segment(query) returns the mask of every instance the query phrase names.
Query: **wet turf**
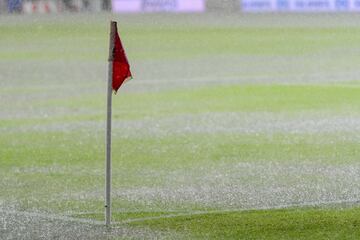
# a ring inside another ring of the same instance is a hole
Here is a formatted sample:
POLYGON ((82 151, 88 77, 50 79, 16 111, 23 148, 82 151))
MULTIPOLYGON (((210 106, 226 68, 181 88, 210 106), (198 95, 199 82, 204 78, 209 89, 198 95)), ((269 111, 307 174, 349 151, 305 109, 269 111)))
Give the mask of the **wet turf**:
MULTIPOLYGON (((355 205, 360 198, 359 159, 360 104, 358 69, 360 62, 357 45, 360 31, 353 23, 353 16, 337 16, 342 25, 324 15, 317 17, 319 26, 309 24, 315 16, 227 16, 220 20, 213 19, 212 15, 195 16, 191 15, 141 15, 137 16, 115 16, 121 23, 121 31, 135 77, 114 98, 113 203, 114 219, 120 221, 182 214, 187 216, 139 221, 118 226, 109 237, 129 237, 283 239, 357 239, 358 208, 340 209, 342 201, 355 205), (234 212, 206 214, 206 211, 238 210, 252 208, 273 208, 289 205, 324 205, 338 203, 334 208, 234 212), (279 25, 279 19, 289 20, 279 25)), ((105 86, 107 45, 107 16, 69 15, 68 17, 36 16, 19 17, 0 16, 0 211, 0 234, 16 240, 15 231, 29 238, 41 237, 52 238, 63 234, 64 239, 87 238, 91 235, 101 238, 106 236, 102 227, 91 228, 91 223, 78 223, 71 227, 67 221, 71 218, 101 220, 103 211, 105 86)))

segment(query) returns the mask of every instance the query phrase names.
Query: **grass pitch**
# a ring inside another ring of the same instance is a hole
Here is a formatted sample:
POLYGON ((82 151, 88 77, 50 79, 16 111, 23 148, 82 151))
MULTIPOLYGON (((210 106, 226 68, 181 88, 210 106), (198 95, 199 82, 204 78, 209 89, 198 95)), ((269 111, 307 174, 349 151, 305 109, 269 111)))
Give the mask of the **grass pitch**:
POLYGON ((110 239, 137 238, 258 239, 359 239, 360 214, 357 203, 360 198, 359 132, 360 128, 359 48, 360 28, 353 23, 358 16, 346 15, 239 15, 221 16, 207 14, 203 15, 136 15, 116 16, 135 79, 126 84, 113 99, 113 212, 114 228, 106 231, 100 223, 103 219, 105 114, 108 30, 108 16, 73 15, 57 16, 1 16, 0 24, 0 236, 6 239, 110 239))

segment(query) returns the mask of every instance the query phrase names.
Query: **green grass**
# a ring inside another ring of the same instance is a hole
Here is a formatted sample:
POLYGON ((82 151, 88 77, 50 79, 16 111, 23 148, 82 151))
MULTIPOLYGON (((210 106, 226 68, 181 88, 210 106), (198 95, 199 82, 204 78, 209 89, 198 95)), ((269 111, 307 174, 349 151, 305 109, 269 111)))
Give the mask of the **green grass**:
POLYGON ((146 226, 155 229, 167 230, 171 229, 183 233, 188 233, 187 238, 194 239, 262 239, 266 240, 285 239, 356 239, 360 237, 360 232, 359 228, 360 224, 359 218, 360 212, 359 208, 324 210, 326 209, 303 209, 280 210, 252 211, 194 215, 145 221, 140 223, 132 223, 132 225, 139 226, 146 226))
MULTIPOLYGON (((360 37, 360 29, 353 27, 322 28, 310 27, 281 27, 275 28, 261 27, 236 27, 228 26, 214 27, 198 25, 194 22, 189 25, 178 25, 178 26, 158 24, 150 17, 143 17, 144 23, 140 25, 132 23, 123 16, 119 22, 120 28, 130 59, 162 60, 167 59, 185 59, 198 56, 231 55, 291 55, 302 55, 317 52, 321 53, 331 48, 336 48, 340 47, 346 49, 356 48, 360 37)), ((8 25, 4 24, 0 26, 2 37, 0 59, 9 61, 13 60, 46 61, 57 59, 74 60, 101 60, 106 59, 108 21, 105 17, 97 18, 102 21, 87 20, 82 16, 79 20, 69 19, 61 21, 52 21, 46 22, 47 19, 35 19, 27 17, 23 21, 30 21, 26 24, 22 23, 18 25, 12 24, 8 25), (73 21, 80 22, 76 26, 73 21)), ((174 18, 169 17, 168 21, 172 22, 174 18)))
MULTIPOLYGON (((284 113, 292 115, 302 111, 310 111, 335 112, 339 114, 358 113, 360 104, 360 88, 356 86, 342 85, 315 85, 311 86, 307 85, 228 85, 223 86, 200 88, 193 90, 186 89, 147 93, 122 93, 114 98, 114 120, 139 120, 147 117, 160 118, 186 114, 196 114, 216 112, 261 112, 284 113)), ((83 94, 79 96, 70 96, 66 98, 40 99, 28 99, 32 106, 38 108, 50 109, 56 107, 68 110, 68 115, 60 116, 50 116, 46 118, 38 117, 22 119, 0 119, 0 126, 8 126, 31 125, 37 123, 44 123, 42 124, 102 120, 104 116, 104 94, 83 94), (77 114, 78 109, 88 111, 88 114, 77 114)), ((24 107, 21 105, 12 107, 20 110, 24 107)), ((4 92, 5 97, 13 94, 4 92)), ((4 105, 4 109, 11 106, 4 105)), ((31 95, 36 96, 36 92, 31 95)))
MULTIPOLYGON (((360 28, 344 26, 301 26, 271 27, 251 16, 243 16, 253 22, 253 26, 232 25, 222 19, 216 21, 210 16, 135 15, 114 17, 119 21, 121 35, 135 76, 134 80, 126 84, 113 99, 113 201, 114 221, 156 217, 160 218, 134 222, 124 225, 162 233, 170 239, 174 232, 183 239, 359 239, 359 207, 345 208, 341 205, 321 208, 299 208, 283 210, 235 211, 244 208, 269 206, 319 200, 356 199, 358 160, 360 156, 358 130, 355 124, 360 115, 360 92, 358 75, 360 28), (205 213, 224 209, 235 210, 225 213, 205 213), (165 218, 179 213, 185 216, 165 218), (349 123, 354 129, 343 130, 349 123), (328 120, 334 127, 325 128, 328 120), (324 120, 325 125, 313 125, 324 120), (274 188, 274 194, 265 191, 274 188), (200 211, 205 214, 191 214, 200 211)), ((68 215, 79 218, 103 219, 105 87, 108 35, 108 16, 70 15, 66 17, 36 16, 0 16, 0 208, 68 215)), ((283 16, 267 16, 279 20, 283 16)), ((234 20, 239 20, 237 16, 228 16, 234 20)))

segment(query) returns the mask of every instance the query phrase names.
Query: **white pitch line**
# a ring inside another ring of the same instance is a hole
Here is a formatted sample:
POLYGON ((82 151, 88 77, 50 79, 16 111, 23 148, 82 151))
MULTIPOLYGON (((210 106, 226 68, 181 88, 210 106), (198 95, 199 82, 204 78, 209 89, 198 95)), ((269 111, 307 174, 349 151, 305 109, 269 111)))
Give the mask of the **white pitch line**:
MULTIPOLYGON (((192 216, 208 214, 219 214, 233 212, 258 211, 256 210, 274 210, 291 208, 298 207, 311 207, 328 205, 349 204, 353 204, 360 203, 360 199, 350 199, 348 200, 327 201, 311 202, 307 202, 300 204, 285 204, 276 206, 268 207, 251 208, 231 209, 212 210, 206 211, 196 211, 189 213, 185 213, 171 214, 159 216, 129 219, 121 221, 115 222, 113 220, 112 224, 117 225, 153 220, 166 219, 180 217, 192 216)), ((101 221, 89 219, 84 219, 65 216, 58 215, 54 214, 38 213, 21 211, 11 210, 4 210, 0 209, 0 213, 30 217, 34 217, 69 222, 73 222, 85 224, 97 225, 104 226, 104 221, 101 221)))

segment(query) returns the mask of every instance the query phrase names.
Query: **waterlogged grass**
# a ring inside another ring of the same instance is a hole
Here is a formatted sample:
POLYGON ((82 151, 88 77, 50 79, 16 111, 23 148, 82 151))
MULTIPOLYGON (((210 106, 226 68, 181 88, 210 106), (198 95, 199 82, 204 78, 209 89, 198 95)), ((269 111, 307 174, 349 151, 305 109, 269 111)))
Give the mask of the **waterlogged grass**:
MULTIPOLYGON (((220 86, 208 88, 202 88, 194 90, 183 90, 169 91, 161 93, 147 93, 119 95, 115 100, 119 112, 115 112, 115 118, 129 117, 138 115, 142 117, 148 116, 157 117, 188 113, 217 112, 248 112, 252 111, 283 112, 291 112, 311 110, 322 110, 341 111, 352 110, 357 111, 357 107, 360 102, 359 92, 360 88, 356 87, 338 86, 315 86, 257 85, 243 86, 231 85, 229 86, 220 86)), ((84 105, 89 106, 93 105, 94 98, 71 99, 65 103, 78 106, 84 105)), ((58 106, 62 103, 57 102, 58 106)))
MULTIPOLYGON (((360 32, 359 28, 341 27, 325 28, 303 27, 270 28, 266 27, 226 26, 216 26, 208 27, 200 24, 196 24, 196 20, 188 24, 170 25, 174 20, 179 22, 177 17, 167 17, 163 22, 153 19, 149 16, 142 16, 143 24, 138 23, 136 17, 122 17, 117 16, 113 19, 119 19, 119 25, 130 59, 150 59, 154 60, 175 59, 185 59, 202 56, 225 55, 281 55, 290 56, 307 54, 317 52, 321 53, 328 49, 339 48, 351 49, 356 47, 360 37, 360 32)), ((72 17, 57 22, 53 19, 24 17, 20 19, 5 19, 5 23, 0 25, 0 59, 9 61, 18 60, 34 61, 65 60, 103 60, 107 58, 108 30, 109 16, 93 18, 86 16, 81 16, 76 19, 72 17)))
MULTIPOLYGON (((204 87, 193 90, 185 89, 146 93, 121 93, 114 97, 114 120, 139 120, 147 118, 162 118, 188 114, 232 112, 262 112, 283 113, 293 115, 298 112, 309 111, 335 112, 342 115, 358 113, 360 104, 360 88, 356 86, 318 85, 313 86, 309 85, 226 85, 213 87, 204 87)), ((34 116, 22 119, 0 119, 0 126, 6 127, 10 126, 59 123, 90 121, 102 121, 104 117, 104 107, 105 103, 103 94, 81 94, 83 95, 63 98, 30 99, 31 106, 36 109, 50 110, 55 107, 65 113, 61 115, 34 116)), ((12 106, 12 112, 17 108, 21 111, 23 106, 12 106)), ((8 107, 4 101, 0 106, 8 107)))
MULTIPOLYGON (((345 163, 356 162, 359 157, 360 152, 357 147, 358 143, 351 138, 341 138, 341 133, 333 134, 258 134, 254 135, 248 134, 220 134, 185 134, 154 137, 144 136, 123 138, 119 136, 114 138, 113 160, 123 167, 136 169, 150 166, 155 169, 168 168, 175 169, 181 166, 190 168, 194 166, 214 163, 247 162, 279 161, 284 162, 302 161, 324 163, 345 163), (160 150, 158 146, 163 146, 160 150)), ((78 133, 74 132, 62 133, 56 132, 46 133, 4 133, 0 138, 1 148, 0 152, 2 157, 0 161, 3 169, 10 169, 14 167, 29 167, 34 166, 43 167, 57 165, 64 167, 80 167, 86 165, 95 170, 101 168, 103 157, 103 136, 96 131, 84 132, 78 133)))
MULTIPOLYGON (((360 35, 359 28, 298 26, 277 27, 216 24, 186 22, 182 16, 118 16, 121 35, 136 78, 122 88, 113 99, 113 212, 115 221, 159 217, 159 219, 139 220, 128 225, 165 232, 174 231, 185 238, 206 239, 359 239, 360 208, 300 209, 193 214, 198 211, 270 206, 311 201, 351 200, 358 196, 357 180, 358 160, 360 156, 358 130, 334 130, 326 124, 325 129, 305 131, 301 121, 316 122, 322 118, 340 124, 356 122, 360 112, 360 90, 357 75, 348 77, 347 73, 356 73, 359 59, 356 54, 360 35), (215 131, 218 115, 227 118, 228 114, 236 114, 264 124, 272 117, 271 121, 258 129, 249 123, 243 131, 228 132, 226 126, 215 131), (290 84, 298 72, 306 82, 307 76, 322 78, 333 77, 326 72, 331 70, 345 84, 328 83, 290 84), (284 84, 223 82, 226 78, 240 79, 258 76, 290 78, 284 84), (211 86, 196 83, 197 79, 214 80, 211 86), (285 127, 275 130, 276 121, 282 121, 292 132, 285 127), (192 131, 203 127, 205 117, 208 121, 206 131, 192 131), (192 84, 175 87, 185 79, 192 84), (170 127, 163 123, 169 119, 175 119, 170 127), (177 214, 188 214, 183 216, 165 218, 177 214), (158 85, 165 85, 160 90, 153 87, 158 85)), ((60 18, 32 16, 16 18, 1 16, 0 27, 0 208, 8 207, 19 211, 56 213, 82 218, 103 220, 105 87, 108 34, 108 16, 60 18)))
MULTIPOLYGON (((169 187, 177 189, 183 184, 195 184, 200 181, 212 171, 217 174, 224 174, 222 181, 228 181, 233 178, 243 184, 255 186, 260 183, 256 178, 256 172, 242 176, 231 173, 231 166, 237 166, 240 170, 239 163, 260 165, 274 164, 280 169, 282 165, 298 167, 301 171, 301 164, 313 167, 340 167, 349 164, 357 164, 360 154, 357 143, 350 140, 341 140, 337 134, 310 135, 288 134, 267 135, 207 134, 189 134, 183 136, 128 138, 117 137, 113 139, 113 190, 121 195, 114 196, 113 205, 120 212, 128 210, 145 211, 154 210, 167 212, 172 209, 187 211, 209 209, 208 205, 201 204, 193 205, 190 201, 180 204, 162 199, 169 197, 167 192, 169 187), (141 193, 142 189, 159 189, 166 192, 157 199, 146 198, 134 203, 128 196, 141 193)), ((22 133, 2 134, 0 138, 0 160, 2 180, 1 186, 2 200, 9 201, 14 198, 18 207, 23 210, 35 209, 44 211, 67 212, 102 212, 104 155, 103 140, 99 133, 90 131, 89 133, 78 133, 74 132, 64 133, 55 132, 47 133, 22 133)), ((312 178, 317 181, 326 181, 320 176, 316 176, 317 171, 306 173, 307 182, 312 178)), ((287 181, 291 186, 292 176, 279 176, 287 181)), ((126 214, 121 218, 126 220, 126 214)), ((238 204, 243 200, 239 199, 238 204)), ((254 171, 258 171, 255 166, 254 171)))

